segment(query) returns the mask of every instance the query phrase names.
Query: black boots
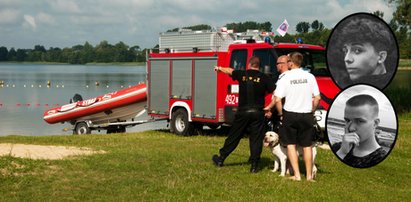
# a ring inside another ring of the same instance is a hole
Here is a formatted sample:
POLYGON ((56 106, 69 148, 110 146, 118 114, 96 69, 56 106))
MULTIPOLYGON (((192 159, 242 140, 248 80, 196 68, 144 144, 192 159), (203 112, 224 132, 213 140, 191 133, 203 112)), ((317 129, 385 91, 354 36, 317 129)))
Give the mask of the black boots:
POLYGON ((214 164, 218 167, 222 167, 223 166, 224 158, 220 156, 216 155, 213 155, 212 159, 214 164))
POLYGON ((257 173, 258 171, 258 162, 252 162, 251 165, 250 172, 253 173, 257 173))
MULTIPOLYGON (((212 160, 214 164, 218 167, 222 167, 223 165, 223 163, 225 159, 224 157, 216 155, 213 155, 212 160)), ((258 161, 252 161, 251 163, 251 167, 250 172, 253 173, 257 173, 258 171, 258 161)))

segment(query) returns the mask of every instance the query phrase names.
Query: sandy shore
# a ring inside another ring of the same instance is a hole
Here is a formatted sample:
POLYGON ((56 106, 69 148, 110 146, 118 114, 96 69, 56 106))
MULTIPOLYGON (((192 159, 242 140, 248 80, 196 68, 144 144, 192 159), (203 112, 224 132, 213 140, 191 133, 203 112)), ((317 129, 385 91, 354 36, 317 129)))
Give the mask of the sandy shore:
POLYGON ((9 155, 15 157, 35 159, 56 160, 71 156, 86 155, 90 155, 100 153, 105 153, 105 151, 95 151, 91 149, 87 148, 70 147, 62 146, 55 146, 33 145, 22 144, 0 143, 0 156, 4 156, 9 155))

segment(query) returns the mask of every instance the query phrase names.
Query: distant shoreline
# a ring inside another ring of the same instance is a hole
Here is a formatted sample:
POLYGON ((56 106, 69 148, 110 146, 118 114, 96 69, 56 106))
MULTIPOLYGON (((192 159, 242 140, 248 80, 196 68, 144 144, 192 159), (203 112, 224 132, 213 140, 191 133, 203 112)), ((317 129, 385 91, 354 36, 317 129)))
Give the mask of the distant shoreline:
MULTIPOLYGON (((123 66, 145 66, 146 64, 146 62, 120 62, 100 63, 96 63, 76 64, 65 63, 51 62, 26 62, 6 61, 2 61, 0 64, 31 64, 50 65, 82 65, 91 66, 95 65, 104 66, 110 66, 114 65, 123 66)), ((398 70, 402 70, 407 71, 411 70, 411 66, 403 66, 400 64, 399 63, 398 70)))
POLYGON ((411 70, 411 67, 398 67, 398 70, 411 70))

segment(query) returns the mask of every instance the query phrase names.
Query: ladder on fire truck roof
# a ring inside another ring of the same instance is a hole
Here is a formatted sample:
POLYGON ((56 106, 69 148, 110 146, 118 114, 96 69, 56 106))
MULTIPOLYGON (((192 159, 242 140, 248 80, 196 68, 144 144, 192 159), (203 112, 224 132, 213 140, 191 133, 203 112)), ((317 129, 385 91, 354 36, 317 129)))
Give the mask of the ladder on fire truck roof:
POLYGON ((260 32, 257 30, 247 30, 247 32, 239 33, 235 33, 231 30, 227 30, 226 28, 223 28, 218 31, 209 30, 193 31, 189 29, 181 29, 177 32, 166 32, 160 33, 159 42, 159 46, 160 52, 193 52, 210 51, 227 51, 230 44, 237 43, 246 43, 246 39, 252 39, 258 42, 263 42, 267 36, 273 36, 273 32, 260 32))

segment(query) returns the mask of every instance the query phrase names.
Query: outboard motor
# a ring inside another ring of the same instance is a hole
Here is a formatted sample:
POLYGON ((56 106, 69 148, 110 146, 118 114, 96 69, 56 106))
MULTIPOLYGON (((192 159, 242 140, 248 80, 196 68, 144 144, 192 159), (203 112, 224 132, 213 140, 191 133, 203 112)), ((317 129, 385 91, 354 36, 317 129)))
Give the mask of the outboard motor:
POLYGON ((76 93, 73 97, 73 98, 70 99, 70 103, 74 103, 80 101, 84 100, 83 99, 81 95, 76 93))

